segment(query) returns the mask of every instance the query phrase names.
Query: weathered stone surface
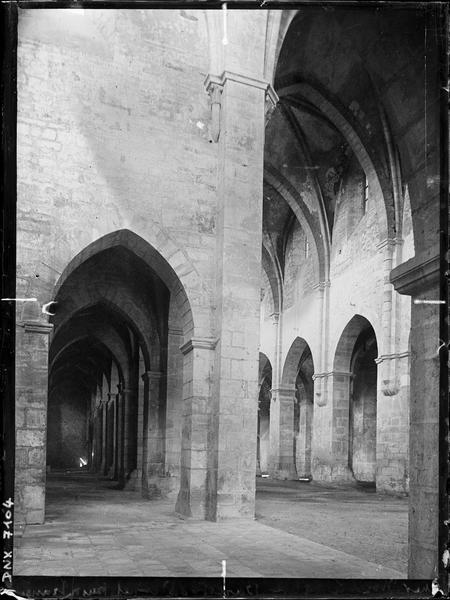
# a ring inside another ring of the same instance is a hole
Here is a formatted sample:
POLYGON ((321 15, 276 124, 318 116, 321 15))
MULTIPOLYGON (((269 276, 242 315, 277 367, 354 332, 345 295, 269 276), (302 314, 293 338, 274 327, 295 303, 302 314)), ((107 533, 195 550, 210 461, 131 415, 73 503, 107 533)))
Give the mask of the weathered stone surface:
POLYGON ((36 296, 39 303, 17 308, 16 386, 16 446, 17 519, 32 523, 44 520, 45 468, 80 468, 80 463, 150 497, 170 496, 180 514, 203 519, 254 518, 256 461, 275 478, 311 477, 324 481, 371 481, 385 493, 410 494, 410 577, 435 576, 439 479, 437 450, 439 415, 438 309, 411 303, 409 298, 437 297, 439 173, 438 62, 435 38, 418 35, 430 25, 426 11, 374 13, 362 8, 356 28, 353 13, 344 6, 328 14, 316 8, 297 18, 289 11, 276 18, 270 10, 228 11, 227 44, 223 44, 223 11, 36 11, 20 10, 18 62, 17 296, 36 296), (39 308, 55 298, 58 303, 51 327, 39 308), (258 417, 258 398, 264 380, 273 393, 258 417), (258 369, 260 351, 271 365, 270 382, 258 369))

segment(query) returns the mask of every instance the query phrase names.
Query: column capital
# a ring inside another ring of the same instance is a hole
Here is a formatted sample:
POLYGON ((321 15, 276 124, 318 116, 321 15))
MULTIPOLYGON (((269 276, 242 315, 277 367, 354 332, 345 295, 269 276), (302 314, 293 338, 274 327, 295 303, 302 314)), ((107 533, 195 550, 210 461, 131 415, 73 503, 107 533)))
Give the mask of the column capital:
POLYGON ((316 289, 323 290, 330 287, 331 286, 331 282, 329 279, 318 282, 311 287, 314 289, 316 289))
POLYGON ((192 351, 194 348, 201 349, 214 350, 218 342, 218 338, 200 337, 192 337, 192 338, 180 346, 180 351, 185 355, 192 351))
POLYGON ((387 354, 381 355, 374 359, 376 364, 379 364, 383 362, 406 358, 410 356, 412 352, 408 351, 403 351, 405 352, 400 352, 391 354, 387 354))
POLYGON ((224 82, 221 77, 214 75, 208 74, 204 82, 205 90, 209 95, 211 99, 211 104, 221 104, 221 96, 223 89, 224 82))
POLYGON ((141 376, 142 380, 147 382, 151 380, 159 380, 163 377, 163 373, 159 371, 145 371, 141 376))
POLYGON ((229 71, 224 71, 221 76, 208 74, 204 82, 205 88, 211 98, 211 103, 221 104, 221 96, 224 86, 228 80, 263 90, 265 93, 265 111, 266 123, 268 122, 279 100, 279 98, 274 88, 270 82, 245 75, 236 73, 229 71))
POLYGON ((132 388, 124 387, 123 386, 120 393, 122 393, 124 395, 128 395, 134 393, 136 393, 136 390, 132 388))
POLYGON ((391 251, 396 246, 402 245, 404 241, 400 238, 385 238, 377 244, 376 245, 377 250, 381 250, 385 248, 389 248, 391 251))
POLYGON ((41 334, 48 335, 52 332, 53 328, 53 324, 47 323, 48 322, 29 320, 31 321, 18 321, 18 326, 23 327, 26 333, 36 333, 41 334))
POLYGON ((438 254, 430 256, 416 256, 399 265, 392 270, 390 274, 390 281, 398 293, 406 295, 413 296, 426 292, 431 289, 439 287, 440 277, 440 257, 438 254))
POLYGON ((315 380, 322 379, 334 376, 341 376, 352 377, 353 373, 352 372, 342 371, 329 371, 331 372, 313 373, 312 378, 315 382, 315 380))
POLYGON ((294 387, 282 387, 280 386, 276 388, 272 388, 271 393, 272 391, 272 398, 274 395, 295 396, 295 391, 296 391, 294 387))
POLYGON ((278 96, 270 83, 264 80, 257 79, 243 74, 240 74, 225 70, 221 75, 208 74, 204 82, 205 89, 209 93, 217 88, 223 88, 227 81, 231 81, 260 89, 266 92, 269 97, 269 99, 275 106, 278 101, 278 96))
POLYGON ((180 328, 173 327, 169 327, 168 329, 168 333, 169 335, 173 335, 182 336, 183 334, 183 330, 180 328))

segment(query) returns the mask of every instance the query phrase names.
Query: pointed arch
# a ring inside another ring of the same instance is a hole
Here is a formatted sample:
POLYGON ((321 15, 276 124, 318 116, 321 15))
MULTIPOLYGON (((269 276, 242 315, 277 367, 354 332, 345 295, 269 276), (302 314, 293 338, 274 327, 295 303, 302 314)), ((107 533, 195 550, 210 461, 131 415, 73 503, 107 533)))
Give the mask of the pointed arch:
POLYGON ((306 353, 311 354, 310 347, 306 340, 298 336, 293 342, 286 356, 282 372, 281 383, 283 388, 295 390, 296 382, 302 358, 306 353))
POLYGON ((200 283, 198 274, 188 258, 182 251, 174 246, 170 239, 161 233, 159 237, 159 250, 135 233, 127 229, 122 229, 108 234, 94 241, 78 253, 69 263, 60 276, 55 286, 54 298, 56 299, 64 283, 74 271, 90 258, 102 251, 118 247, 122 247, 128 250, 152 269, 165 284, 169 290, 173 293, 183 318, 182 326, 185 337, 193 335, 194 329, 194 322, 191 305, 183 281, 190 277, 196 281, 197 287, 200 283), (164 249, 170 250, 165 256, 161 253, 164 249))

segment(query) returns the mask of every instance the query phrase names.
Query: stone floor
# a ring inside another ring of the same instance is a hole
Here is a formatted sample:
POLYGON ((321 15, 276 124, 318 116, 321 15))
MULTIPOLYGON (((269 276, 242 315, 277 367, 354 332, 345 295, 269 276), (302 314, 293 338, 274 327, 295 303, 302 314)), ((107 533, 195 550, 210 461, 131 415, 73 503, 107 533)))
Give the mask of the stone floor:
POLYGON ((160 500, 144 500, 135 492, 114 489, 113 483, 86 473, 68 473, 49 477, 47 493, 47 516, 45 525, 30 525, 18 529, 15 541, 14 575, 117 576, 204 576, 218 577, 221 573, 223 559, 227 560, 227 576, 232 577, 361 578, 406 578, 407 500, 383 496, 349 486, 338 488, 311 483, 258 480, 256 520, 215 523, 178 518, 173 512, 173 505, 160 500))

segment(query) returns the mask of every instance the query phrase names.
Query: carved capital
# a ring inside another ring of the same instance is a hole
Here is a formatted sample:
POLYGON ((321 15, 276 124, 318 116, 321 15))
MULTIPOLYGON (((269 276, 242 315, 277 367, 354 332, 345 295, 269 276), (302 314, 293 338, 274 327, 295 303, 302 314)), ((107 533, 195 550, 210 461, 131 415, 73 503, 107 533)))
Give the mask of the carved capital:
POLYGON ((293 387, 281 387, 275 388, 271 389, 272 394, 272 398, 276 399, 276 397, 288 397, 294 399, 295 395, 295 388, 293 387))
POLYGON ((329 288, 331 285, 331 281, 329 280, 323 280, 325 281, 321 281, 316 284, 312 285, 313 289, 324 290, 327 288, 329 288))
POLYGON ((394 250, 395 246, 401 245, 403 244, 403 240, 398 238, 386 238, 380 242, 376 245, 377 250, 382 250, 386 248, 391 252, 394 250))
POLYGON ((221 129, 221 98, 224 87, 227 81, 230 81, 264 90, 265 94, 265 120, 266 124, 272 115, 277 103, 279 99, 272 85, 266 81, 229 71, 224 71, 220 76, 208 74, 204 83, 206 91, 210 95, 211 113, 211 118, 210 133, 211 141, 215 143, 219 140, 221 129))
POLYGON ((191 339, 186 342, 180 347, 180 351, 185 355, 192 351, 194 348, 201 349, 214 350, 217 344, 218 340, 217 338, 192 337, 191 339))
POLYGON ((211 105, 216 104, 221 104, 221 98, 223 90, 223 83, 217 78, 213 78, 209 75, 205 84, 206 90, 210 97, 210 101, 211 105))
POLYGON ((168 330, 168 335, 178 336, 182 336, 183 334, 183 330, 180 328, 173 327, 169 327, 168 330))
POLYGON ((275 312, 270 315, 270 317, 271 319, 274 324, 278 324, 279 323, 280 315, 278 312, 275 312))
POLYGON ((395 379, 388 379, 382 380, 381 384, 381 388, 383 395, 391 397, 391 396, 395 396, 399 391, 400 390, 400 386, 399 382, 397 378, 393 378, 395 379))
POLYGON ((130 388, 126 388, 124 387, 121 391, 121 392, 124 396, 128 395, 128 396, 133 394, 137 394, 137 391, 134 389, 130 388))
POLYGON ((223 90, 223 82, 221 78, 212 75, 208 75, 205 81, 205 88, 210 97, 211 114, 210 133, 211 142, 217 143, 220 137, 221 105, 221 98, 223 90))
POLYGON ((45 322, 39 321, 22 321, 17 324, 22 327, 23 327, 26 333, 34 333, 48 335, 52 332, 53 328, 53 324, 45 322))
POLYGON ((379 357, 375 358, 375 362, 376 364, 380 364, 383 362, 395 360, 409 357, 411 353, 408 351, 403 351, 405 352, 401 352, 390 354, 380 355, 379 357))
POLYGON ((339 376, 352 377, 353 373, 345 371, 330 371, 332 372, 315 373, 311 376, 314 381, 324 379, 333 376, 339 376))
POLYGON ((158 381, 163 377, 163 373, 159 371, 145 371, 141 376, 142 380, 146 382, 154 381, 158 381))

